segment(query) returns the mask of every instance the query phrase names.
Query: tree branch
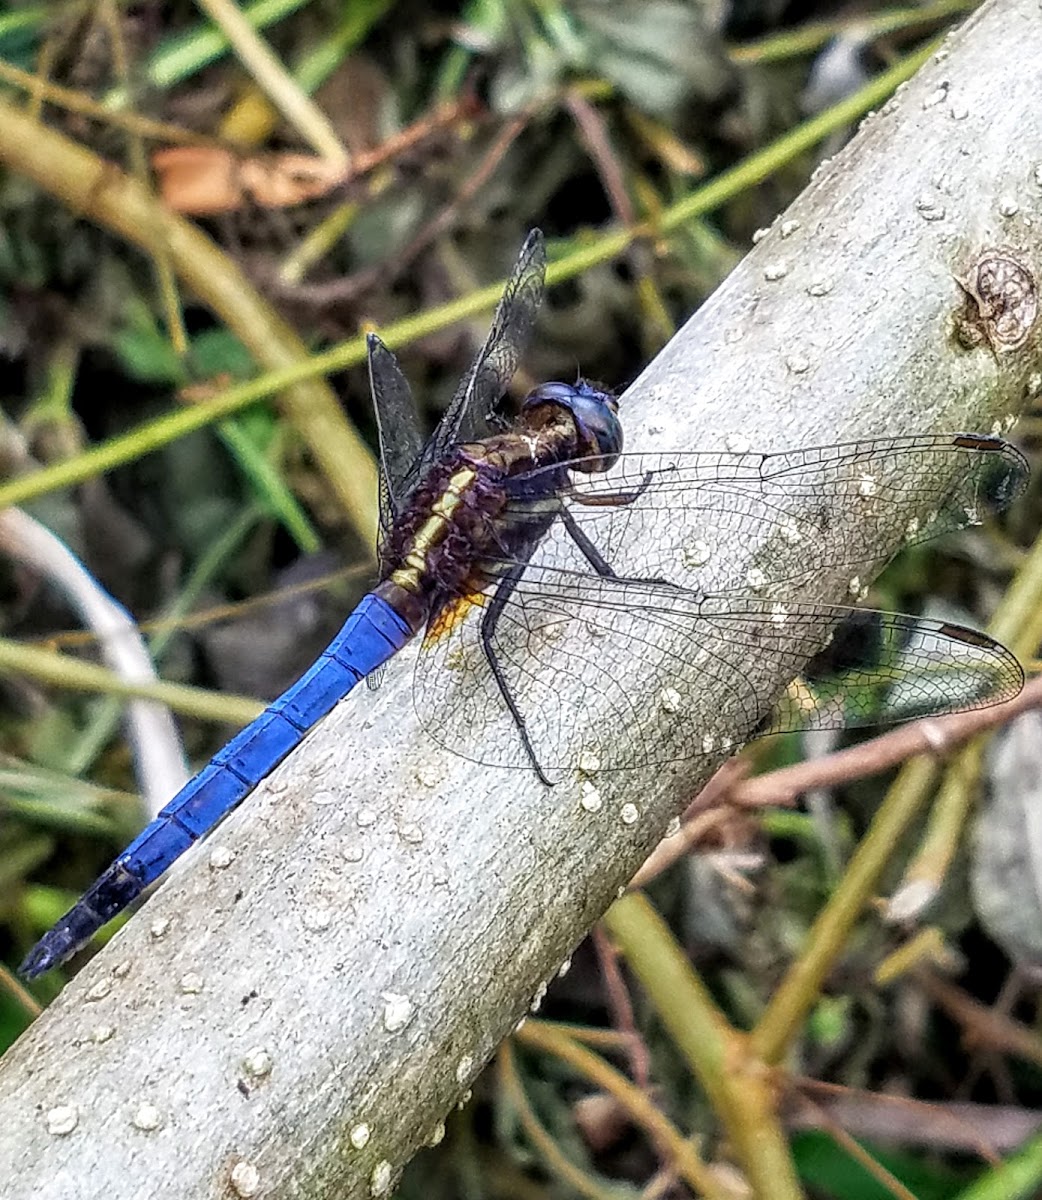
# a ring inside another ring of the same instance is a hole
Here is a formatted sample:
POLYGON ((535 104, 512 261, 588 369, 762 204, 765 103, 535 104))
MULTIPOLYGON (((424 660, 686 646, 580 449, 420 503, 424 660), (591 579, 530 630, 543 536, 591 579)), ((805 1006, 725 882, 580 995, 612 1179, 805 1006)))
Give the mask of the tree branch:
MULTIPOLYGON (((716 763, 597 780, 602 808, 589 812, 574 778, 548 791, 531 776, 481 768, 436 749, 422 734, 412 713, 408 652, 376 696, 359 689, 334 712, 69 986, 0 1064, 0 1170, 7 1200, 53 1195, 201 1199, 252 1184, 269 1199, 294 1195, 360 1197, 385 1192, 577 942, 610 903, 716 763)), ((621 402, 631 449, 722 449, 737 440, 768 449, 900 433, 992 428, 1016 412, 1039 385, 1030 346, 1003 354, 957 346, 952 325, 964 298, 956 281, 983 247, 1008 246, 1037 273, 1042 148, 1042 27, 1034 0, 1010 0, 985 7, 829 165, 632 387, 621 402)), ((842 581, 828 578, 808 587, 807 600, 839 600, 842 581)), ((706 703, 725 705, 726 680, 705 680, 706 703)), ((640 688, 642 663, 618 664, 640 688)), ((735 545, 736 566, 749 561, 756 547, 735 545)))

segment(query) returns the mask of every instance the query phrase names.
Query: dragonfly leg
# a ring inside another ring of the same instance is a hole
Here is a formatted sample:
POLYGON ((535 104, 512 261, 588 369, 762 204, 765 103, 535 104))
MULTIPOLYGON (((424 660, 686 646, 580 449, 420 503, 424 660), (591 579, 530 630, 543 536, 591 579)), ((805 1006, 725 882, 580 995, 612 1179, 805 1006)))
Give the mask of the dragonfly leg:
POLYGON ((614 571, 582 530, 575 518, 566 507, 562 507, 561 518, 566 530, 578 548, 596 573, 605 577, 615 577, 614 571))
POLYGON ((496 626, 506 604, 525 570, 526 564, 520 563, 502 578, 482 618, 480 630, 481 641, 487 660, 503 699, 517 727, 522 743, 536 773, 542 783, 549 787, 554 786, 541 767, 528 734, 526 723, 512 694, 493 647, 492 640, 496 626))
POLYGON ((609 493, 599 493, 595 495, 587 495, 581 491, 569 490, 567 496, 570 501, 589 507, 622 507, 633 503, 640 498, 650 485, 654 472, 646 471, 640 486, 633 489, 609 493))
POLYGON ((562 508, 561 515, 562 523, 576 545, 596 573, 603 577, 610 577, 624 583, 645 584, 652 584, 670 587, 676 586, 666 579, 659 577, 621 577, 617 575, 583 531, 573 515, 566 508, 562 508))

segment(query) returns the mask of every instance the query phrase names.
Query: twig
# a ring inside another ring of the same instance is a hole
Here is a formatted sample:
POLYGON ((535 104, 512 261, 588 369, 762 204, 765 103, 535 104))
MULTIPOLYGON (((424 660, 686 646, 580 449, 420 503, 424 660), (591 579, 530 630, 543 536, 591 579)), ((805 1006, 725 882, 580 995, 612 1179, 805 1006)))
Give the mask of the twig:
POLYGON ((500 1090, 514 1108, 522 1127, 535 1148, 541 1155, 548 1170, 571 1189, 589 1200, 610 1200, 608 1188, 569 1160, 553 1137, 541 1122, 528 1100, 518 1073, 511 1043, 506 1041, 497 1055, 497 1074, 500 1090))
POLYGON ((707 830, 719 823, 721 813, 728 812, 725 807, 730 800, 733 781, 743 776, 746 766, 742 759, 735 758, 722 765, 715 773, 688 808, 676 831, 667 833, 631 880, 629 886, 634 889, 643 888, 691 851, 705 837, 707 830))
MULTIPOLYGON (((157 228, 151 240, 153 248, 153 268, 158 286, 168 336, 175 355, 184 356, 188 349, 188 339, 179 298, 174 270, 162 238, 157 228)), ((98 10, 98 17, 105 25, 110 40, 114 69, 125 86, 130 77, 130 68, 124 39, 121 13, 114 0, 102 0, 98 10)), ((131 166, 130 174, 146 192, 154 192, 146 150, 142 137, 135 130, 127 130, 128 156, 131 166)))
POLYGON ((569 88, 564 91, 564 103, 575 121, 583 142, 595 165, 616 218, 624 226, 633 226, 636 222, 636 215, 629 196, 618 159, 614 152, 600 116, 594 107, 577 88, 569 88))
POLYGON ((227 38, 234 52, 257 84, 286 119, 316 151, 322 157, 334 163, 348 164, 348 155, 339 137, 326 116, 300 88, 238 6, 229 0, 197 0, 198 5, 210 15, 215 24, 227 38))
MULTIPOLYGON (((283 604, 294 597, 312 595, 349 580, 356 580, 369 574, 369 565, 359 564, 354 566, 341 568, 300 583, 278 587, 245 599, 207 607, 201 610, 139 622, 137 627, 141 633, 180 632, 200 628, 222 621, 235 620, 270 607, 283 604)), ((97 640, 96 635, 88 631, 59 631, 28 644, 40 648, 69 648, 91 644, 97 640)))
POLYGON ((613 904, 604 918, 605 925, 639 980, 677 1047, 701 1083, 715 1111, 726 1128, 755 1195, 773 1200, 795 1200, 802 1195, 777 1117, 770 1073, 750 1055, 745 1037, 729 1026, 660 916, 641 893, 629 893, 613 904))
MULTIPOLYGON (((819 1106, 827 1109, 834 1120, 857 1137, 903 1146, 922 1146, 975 1154, 993 1166, 998 1162, 997 1154, 1014 1149, 1042 1125, 1042 1114, 1022 1108, 1007 1108, 986 1104, 925 1101, 905 1096, 874 1093, 802 1076, 792 1080, 792 1087, 815 1097, 819 1106)), ((803 1112, 791 1112, 786 1118, 787 1127, 795 1129, 818 1127, 816 1116, 803 1112)))
POLYGON ((645 1091, 651 1089, 650 1066, 650 1056, 643 1037, 637 1027, 629 994, 619 966, 617 951, 603 933, 599 925, 590 933, 598 958, 612 1016, 612 1025, 623 1035, 629 1056, 633 1080, 638 1087, 645 1091))
POLYGON ((551 1054, 570 1065, 598 1088, 609 1094, 627 1114, 655 1143, 681 1178, 708 1200, 728 1200, 729 1194, 698 1156, 689 1140, 684 1137, 654 1103, 643 1088, 636 1086, 602 1058, 574 1041, 560 1027, 540 1021, 528 1020, 515 1035, 515 1040, 529 1048, 551 1054))
POLYGON ((67 88, 23 70, 6 61, 0 60, 0 79, 31 94, 47 104, 87 116, 102 123, 136 133, 140 137, 164 143, 197 146, 212 146, 217 144, 212 137, 172 124, 143 117, 136 113, 113 110, 78 90, 67 88))
POLYGON ((1006 1014, 994 1011, 978 1002, 961 989, 943 978, 934 971, 924 967, 914 973, 916 981, 933 1001, 945 1010, 962 1028, 965 1043, 978 1047, 985 1046, 1020 1058, 1037 1066, 1042 1066, 1042 1043, 1035 1032, 1022 1026, 1006 1014))
POLYGON ((799 1101, 813 1112, 818 1119, 819 1127, 825 1129, 837 1144, 873 1178, 897 1200, 918 1200, 915 1196, 889 1171, 879 1163, 840 1125, 834 1120, 830 1113, 815 1102, 808 1095, 800 1095, 799 1101))
POLYGON ((475 169, 459 188, 451 202, 417 232, 409 242, 387 262, 381 262, 345 278, 322 283, 291 287, 280 281, 277 285, 280 293, 294 300, 320 306, 348 303, 397 277, 433 242, 449 228, 469 202, 488 183, 510 146, 525 128, 531 117, 523 113, 506 123, 475 169))
POLYGON ((1042 706, 1042 678, 1029 680, 1015 699, 988 708, 914 721, 857 745, 752 778, 741 779, 730 787, 723 798, 729 802, 743 806, 791 805, 806 791, 814 788, 835 787, 881 773, 919 756, 942 758, 977 734, 1003 726, 1019 714, 1042 706))

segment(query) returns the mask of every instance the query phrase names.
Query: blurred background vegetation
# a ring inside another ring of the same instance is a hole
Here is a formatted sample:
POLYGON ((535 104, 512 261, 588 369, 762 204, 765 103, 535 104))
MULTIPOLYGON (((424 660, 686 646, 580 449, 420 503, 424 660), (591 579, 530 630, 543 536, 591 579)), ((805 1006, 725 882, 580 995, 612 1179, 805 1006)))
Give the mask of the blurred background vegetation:
MULTIPOLYGON (((164 682, 132 683, 118 665, 97 666, 99 621, 50 566, 38 525, 0 525, 0 951, 10 967, 120 849, 175 784, 155 776, 121 723, 127 692, 152 695, 176 711, 188 758, 196 767, 311 661, 370 582, 375 515, 374 424, 363 363, 363 330, 378 327, 398 352, 431 427, 481 339, 501 280, 530 226, 546 231, 555 283, 516 387, 582 372, 622 389, 871 110, 916 68, 967 3, 817 5, 807 0, 475 0, 463 5, 357 0, 62 1, 0 8, 0 389, 0 500, 51 529, 142 628, 164 682)), ((1042 1145, 1030 1140, 1011 1169, 997 1164, 1034 1133, 1042 1086, 1033 1007, 1005 985, 1040 958, 1038 888, 1022 838, 1026 780, 1042 765, 1042 733, 1026 732, 1010 784, 978 751, 940 786, 1013 804, 1012 831, 983 865, 964 854, 942 856, 930 926, 914 935, 870 911, 850 926, 771 1086, 807 1195, 850 1198, 1037 1195, 1042 1145)), ((675 1197, 699 1192, 674 1140, 682 1133, 707 1164, 714 1196, 743 1195, 711 1089, 698 1085, 665 997, 597 932, 432 1148, 405 1175, 402 1197, 675 1197)), ((829 753, 833 746, 787 738, 757 747, 685 821, 685 853, 649 874, 665 937, 737 1029, 752 1028, 838 885, 894 771, 814 791, 806 804, 770 809, 725 806, 744 776, 829 753)), ((874 603, 985 623, 1025 559, 1037 503, 1029 496, 1004 524, 905 557, 875 586, 874 603)), ((7 970, 0 977, 0 1045, 9 1044, 61 982, 44 979, 31 997, 7 970)), ((647 916, 633 909, 608 925, 619 942, 647 916)), ((905 855, 889 863, 882 891, 897 885, 905 855)))

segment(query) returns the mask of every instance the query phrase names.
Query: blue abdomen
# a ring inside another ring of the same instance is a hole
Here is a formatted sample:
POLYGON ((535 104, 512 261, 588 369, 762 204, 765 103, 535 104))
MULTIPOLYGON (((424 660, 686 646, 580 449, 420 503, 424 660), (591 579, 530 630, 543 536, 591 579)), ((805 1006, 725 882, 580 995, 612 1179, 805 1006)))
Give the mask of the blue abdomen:
POLYGON ((370 593, 359 603, 330 644, 303 676, 215 755, 209 764, 188 782, 91 887, 74 908, 45 935, 22 964, 21 973, 31 979, 61 962, 87 941, 94 932, 135 899, 186 850, 231 811, 300 743, 306 733, 366 676, 390 659, 410 638, 415 629, 381 597, 370 593))

